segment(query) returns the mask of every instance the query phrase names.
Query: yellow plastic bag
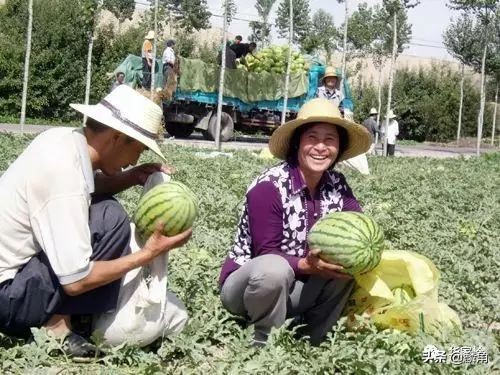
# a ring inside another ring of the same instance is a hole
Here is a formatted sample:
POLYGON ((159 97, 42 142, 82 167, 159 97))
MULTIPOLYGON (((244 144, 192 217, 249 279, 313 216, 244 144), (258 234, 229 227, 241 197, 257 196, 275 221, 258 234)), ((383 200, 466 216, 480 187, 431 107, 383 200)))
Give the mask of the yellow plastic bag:
POLYGON ((415 252, 386 250, 382 255, 379 265, 370 272, 355 277, 357 284, 349 300, 344 313, 349 316, 348 323, 353 328, 357 325, 353 315, 360 315, 371 320, 381 328, 391 328, 414 333, 421 331, 430 333, 440 330, 443 325, 448 327, 461 329, 461 323, 457 314, 445 304, 438 302, 438 295, 439 273, 434 264, 427 258, 415 252), (414 291, 414 298, 407 302, 400 302, 395 293, 395 288, 403 288, 414 291))

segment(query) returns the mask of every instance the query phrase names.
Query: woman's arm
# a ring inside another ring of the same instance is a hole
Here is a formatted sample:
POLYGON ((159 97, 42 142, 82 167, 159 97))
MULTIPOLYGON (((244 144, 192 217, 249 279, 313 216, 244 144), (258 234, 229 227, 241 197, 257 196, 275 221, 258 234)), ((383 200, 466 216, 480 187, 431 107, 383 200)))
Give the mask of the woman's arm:
POLYGON ((278 190, 269 180, 258 184, 247 193, 247 206, 250 232, 252 239, 252 256, 255 257, 268 254, 275 254, 281 256, 286 259, 296 275, 301 273, 298 267, 300 257, 289 255, 280 250, 283 233, 283 209, 280 195, 278 190))

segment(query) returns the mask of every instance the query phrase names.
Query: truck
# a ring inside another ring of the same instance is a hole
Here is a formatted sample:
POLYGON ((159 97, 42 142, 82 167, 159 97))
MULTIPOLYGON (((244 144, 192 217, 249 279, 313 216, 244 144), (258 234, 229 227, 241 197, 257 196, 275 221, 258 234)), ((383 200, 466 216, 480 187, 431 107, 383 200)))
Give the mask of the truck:
MULTIPOLYGON (((271 132, 280 126, 284 99, 284 75, 265 72, 255 73, 240 69, 226 69, 222 108, 220 140, 227 141, 233 138, 235 129, 250 132, 257 130, 271 132)), ((161 100, 164 114, 165 129, 172 136, 179 138, 188 138, 197 128, 206 140, 215 140, 217 118, 218 90, 220 67, 197 59, 190 59, 179 57, 179 73, 176 77, 175 88, 167 100, 161 100)), ((287 121, 295 118, 300 107, 315 96, 319 84, 326 67, 319 62, 311 62, 308 70, 290 75, 286 115, 287 121)), ((125 83, 133 87, 139 86, 142 78, 142 59, 138 56, 130 55, 116 68, 115 73, 122 71, 125 75, 125 83)), ((162 60, 156 60, 155 87, 158 91, 164 90, 168 84, 162 74, 162 60)), ((345 97, 343 104, 345 109, 352 112, 353 106, 350 87, 346 79, 342 80, 345 97)))

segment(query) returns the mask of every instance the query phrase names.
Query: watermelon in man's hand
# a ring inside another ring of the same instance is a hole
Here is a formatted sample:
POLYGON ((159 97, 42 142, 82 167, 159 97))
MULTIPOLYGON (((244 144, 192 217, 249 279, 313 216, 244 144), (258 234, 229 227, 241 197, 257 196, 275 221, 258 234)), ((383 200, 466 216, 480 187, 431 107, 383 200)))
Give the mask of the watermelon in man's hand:
POLYGON ((375 221, 370 217, 364 214, 356 212, 332 212, 320 219, 311 229, 308 236, 308 241, 310 249, 314 249, 319 251, 318 256, 324 261, 340 265, 344 267, 343 272, 352 275, 356 275, 370 271, 379 264, 382 252, 384 248, 384 236, 382 231, 375 221))
POLYGON ((135 212, 133 216, 133 220, 137 229, 137 233, 142 241, 145 241, 154 231, 158 222, 161 221, 164 225, 163 234, 167 236, 173 236, 182 232, 190 228, 193 224, 198 212, 196 197, 192 191, 182 183, 175 181, 159 184, 152 188, 143 195, 139 201, 135 212))

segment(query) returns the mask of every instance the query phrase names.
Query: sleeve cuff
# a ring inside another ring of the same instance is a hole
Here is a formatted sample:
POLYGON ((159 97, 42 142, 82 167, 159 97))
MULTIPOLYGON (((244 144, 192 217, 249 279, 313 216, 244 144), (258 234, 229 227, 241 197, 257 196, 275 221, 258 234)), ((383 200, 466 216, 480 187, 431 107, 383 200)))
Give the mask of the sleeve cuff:
POLYGON ((79 281, 89 275, 91 271, 93 266, 93 262, 90 262, 86 267, 74 273, 67 275, 62 275, 64 276, 59 275, 57 276, 59 281, 61 285, 66 285, 79 281))

